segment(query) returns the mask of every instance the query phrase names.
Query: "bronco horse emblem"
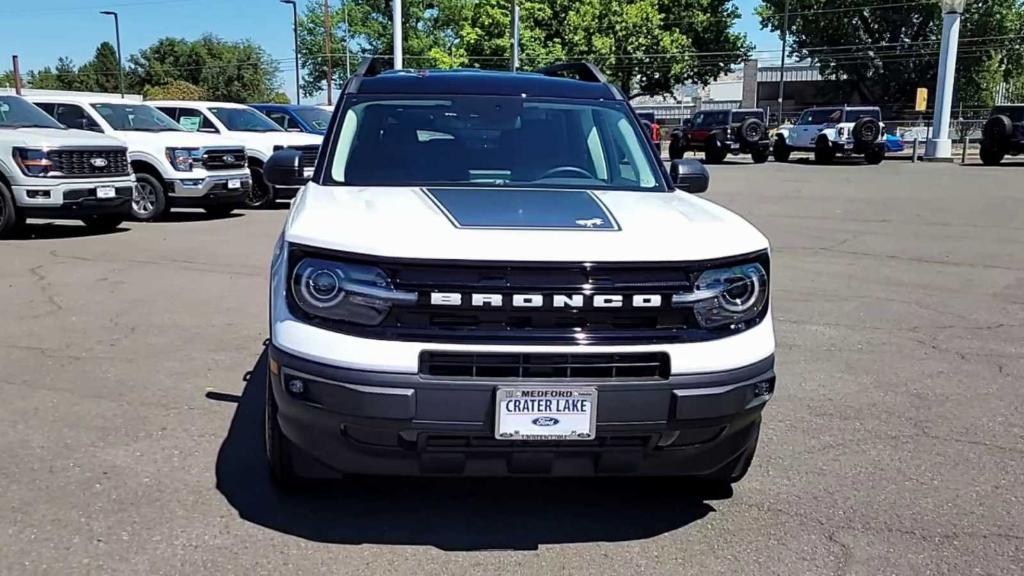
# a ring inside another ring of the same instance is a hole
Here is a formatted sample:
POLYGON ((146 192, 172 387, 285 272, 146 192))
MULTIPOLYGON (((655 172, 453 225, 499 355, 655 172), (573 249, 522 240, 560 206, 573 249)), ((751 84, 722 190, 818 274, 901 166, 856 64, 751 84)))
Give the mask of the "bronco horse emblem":
POLYGON ((576 220, 575 223, 581 227, 590 228, 595 228, 604 225, 604 220, 600 218, 594 218, 590 219, 584 219, 576 220))

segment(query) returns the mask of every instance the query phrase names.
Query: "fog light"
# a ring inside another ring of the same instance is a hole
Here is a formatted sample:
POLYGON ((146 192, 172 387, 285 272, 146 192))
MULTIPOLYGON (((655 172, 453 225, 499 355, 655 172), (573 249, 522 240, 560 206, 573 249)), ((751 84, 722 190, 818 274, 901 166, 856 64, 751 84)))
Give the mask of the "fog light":
POLYGON ((759 397, 768 396, 774 392, 774 379, 759 382, 754 385, 754 396, 759 397))
POLYGON ((33 199, 51 199, 51 194, 49 190, 27 190, 26 194, 28 198, 33 199))
POLYGON ((293 395, 300 395, 304 393, 305 387, 304 382, 299 379, 294 379, 287 381, 287 388, 289 393, 293 395))

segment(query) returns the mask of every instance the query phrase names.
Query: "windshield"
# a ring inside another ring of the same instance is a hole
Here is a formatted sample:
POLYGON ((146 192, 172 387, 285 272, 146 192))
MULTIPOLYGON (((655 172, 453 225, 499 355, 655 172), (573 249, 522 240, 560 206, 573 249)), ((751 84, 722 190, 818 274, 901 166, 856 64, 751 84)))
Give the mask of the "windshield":
POLYGON ((832 123, 839 123, 842 117, 843 109, 819 109, 815 110, 808 110, 803 113, 799 120, 798 125, 816 125, 832 123))
POLYGON ((437 184, 472 185, 529 185, 535 187, 640 190, 665 190, 648 144, 644 141, 628 108, 622 103, 586 102, 481 96, 461 96, 439 99, 377 99, 356 96, 348 99, 331 166, 333 181, 351 185, 414 185, 437 184))
POLYGON ((315 130, 322 133, 326 131, 330 121, 332 113, 321 108, 313 107, 308 108, 295 109, 295 114, 299 116, 306 124, 315 130))
POLYGON ((1004 115, 1010 119, 1012 123, 1019 123, 1024 122, 1024 106, 1017 107, 995 108, 992 113, 993 116, 1004 115))
POLYGON ((250 108, 211 108, 209 109, 225 126, 229 131, 252 132, 265 132, 284 131, 279 126, 262 114, 250 108))
POLYGON ((56 121, 40 109, 22 98, 14 96, 0 96, 0 128, 12 128, 35 127, 43 128, 64 129, 65 127, 56 121))
POLYGON ((93 108, 107 121, 114 130, 121 131, 161 132, 170 131, 182 131, 183 129, 169 117, 155 108, 147 105, 137 104, 114 104, 101 103, 93 104, 93 108))

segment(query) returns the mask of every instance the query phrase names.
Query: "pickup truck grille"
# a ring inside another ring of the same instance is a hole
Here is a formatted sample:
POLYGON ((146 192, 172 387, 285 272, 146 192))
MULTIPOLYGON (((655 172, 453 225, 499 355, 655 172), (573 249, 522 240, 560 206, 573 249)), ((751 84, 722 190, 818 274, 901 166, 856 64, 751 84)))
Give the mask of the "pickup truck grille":
POLYGON ((568 354, 487 354, 432 352, 423 352, 420 359, 420 374, 431 377, 506 380, 524 380, 565 379, 580 380, 592 379, 605 381, 612 380, 636 381, 641 380, 666 380, 670 374, 669 356, 664 353, 615 354, 603 353, 568 354))
POLYGON ((304 168, 311 168, 315 167, 320 147, 319 145, 307 145, 303 146, 275 146, 274 149, 275 152, 285 149, 292 149, 297 150, 301 153, 300 165, 304 168))
POLYGON ((247 158, 245 150, 241 148, 235 149, 214 149, 205 151, 202 156, 202 161, 205 168, 210 171, 225 170, 236 170, 247 166, 247 158))
POLYGON ((126 148, 58 148, 47 151, 47 158, 53 163, 51 174, 55 172, 60 174, 54 177, 90 177, 113 176, 127 176, 130 172, 126 148))
MULTIPOLYGON (((423 261, 377 261, 319 254, 317 250, 295 246, 289 258, 292 268, 306 255, 339 258, 381 267, 397 290, 418 293, 416 303, 393 306, 379 326, 360 326, 305 315, 293 301, 291 311, 308 322, 326 329, 371 338, 425 342, 549 344, 645 344, 706 341, 728 336, 729 329, 708 330, 700 327, 691 307, 672 307, 672 295, 691 291, 696 278, 707 268, 757 260, 767 272, 770 264, 766 253, 726 260, 679 264, 601 264, 541 263, 537 264, 431 263, 423 261), (473 295, 500 296, 500 305, 473 305, 473 295), (459 304, 445 305, 433 301, 433 294, 459 295, 459 304), (515 296, 529 295, 539 306, 515 306, 515 296), (622 304, 618 306, 598 306, 598 297, 614 298, 622 304), (567 295, 582 299, 582 306, 564 302, 567 295), (556 296, 563 305, 555 305, 556 296)), ((480 365, 475 369, 504 370, 511 376, 514 366, 480 365)), ((581 370, 568 362, 554 373, 581 370)), ((522 369, 531 372, 533 357, 515 361, 527 363, 522 369)), ((474 368, 470 366, 445 368, 466 371, 474 368)))

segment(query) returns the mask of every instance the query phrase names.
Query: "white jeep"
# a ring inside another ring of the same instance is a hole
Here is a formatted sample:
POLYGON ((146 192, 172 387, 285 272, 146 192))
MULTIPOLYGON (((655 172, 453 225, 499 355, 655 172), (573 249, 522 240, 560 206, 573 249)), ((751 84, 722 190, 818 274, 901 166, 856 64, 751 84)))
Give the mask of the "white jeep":
POLYGON ((28 218, 81 220, 92 228, 107 230, 115 228, 128 217, 135 184, 130 168, 125 143, 110 137, 66 128, 24 99, 14 95, 0 95, 0 237, 9 235, 28 218))
MULTIPOLYGON (((736 483, 749 469, 759 437, 761 413, 774 392, 774 338, 769 302, 770 260, 768 240, 741 217, 694 195, 708 188, 708 172, 698 161, 680 159, 665 168, 624 95, 590 64, 566 63, 531 74, 483 71, 383 71, 369 58, 347 82, 313 176, 296 197, 273 256, 270 277, 270 335, 266 416, 267 457, 275 479, 287 486, 306 478, 340 473, 411 475, 681 475, 721 484, 736 483)), ((302 184, 301 153, 283 149, 266 163, 267 180, 286 187, 302 184)))
POLYGON ((215 135, 190 133, 157 109, 142 103, 111 97, 67 96, 33 96, 28 99, 65 126, 103 133, 119 138, 128 145, 131 164, 138 182, 137 192, 132 204, 132 215, 137 220, 150 221, 158 218, 171 208, 202 208, 212 215, 225 216, 243 204, 251 185, 244 148, 239 141, 215 135))
POLYGON ((816 163, 829 164, 838 156, 848 157, 862 154, 868 164, 880 164, 885 158, 884 125, 881 121, 881 110, 876 107, 822 107, 805 110, 795 125, 781 127, 776 131, 773 146, 773 156, 777 162, 788 162, 793 151, 813 152, 816 163))
POLYGON ((260 208, 270 206, 278 199, 287 199, 294 196, 299 187, 269 187, 263 179, 263 166, 273 153, 284 148, 298 149, 302 154, 302 162, 310 177, 323 137, 319 135, 286 131, 262 114, 251 107, 234 103, 186 101, 150 101, 149 103, 177 121, 187 130, 225 135, 245 144, 253 180, 253 187, 246 201, 248 208, 260 208))

